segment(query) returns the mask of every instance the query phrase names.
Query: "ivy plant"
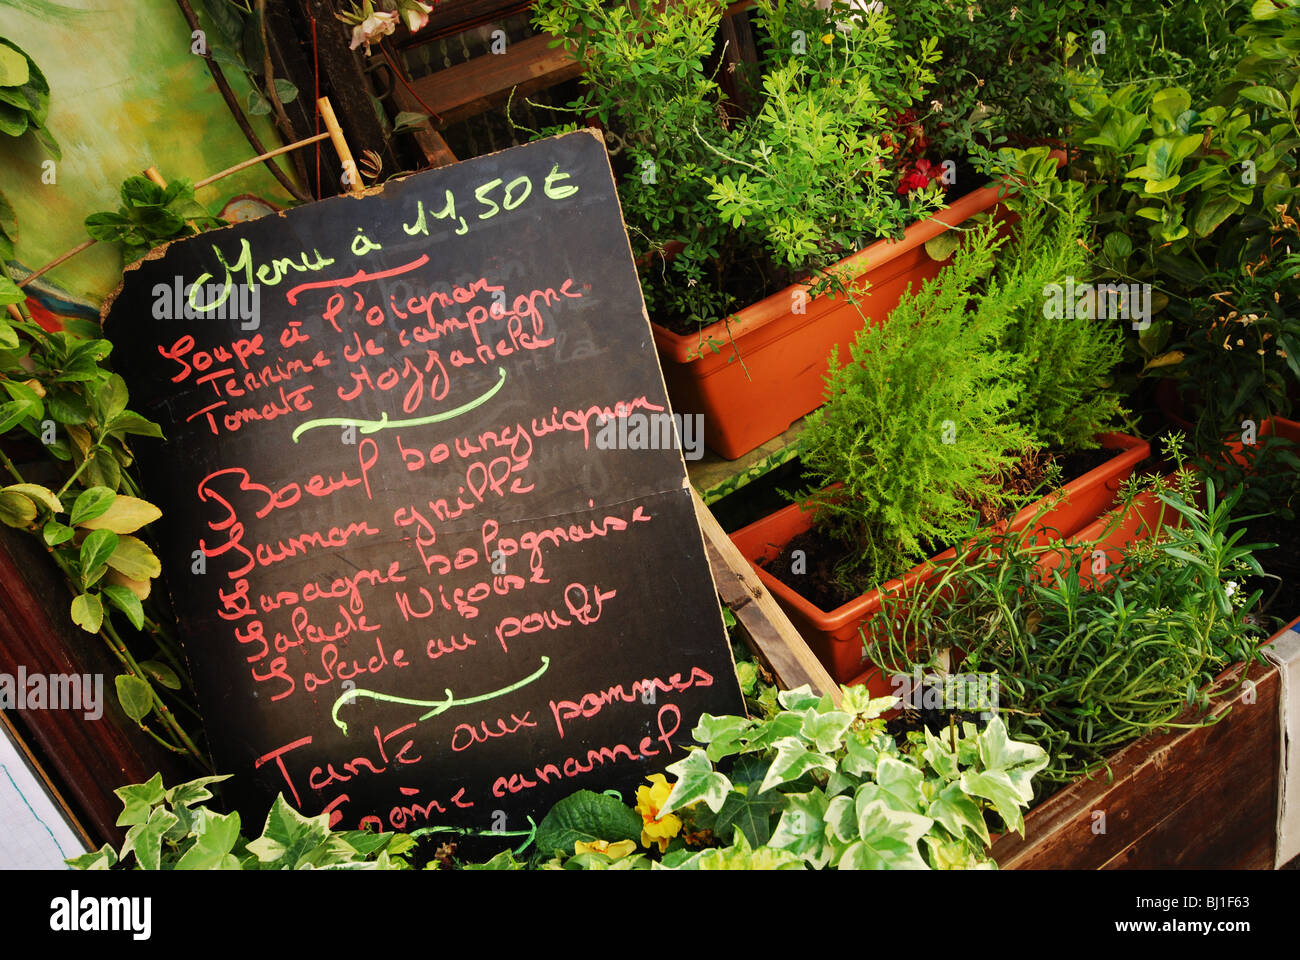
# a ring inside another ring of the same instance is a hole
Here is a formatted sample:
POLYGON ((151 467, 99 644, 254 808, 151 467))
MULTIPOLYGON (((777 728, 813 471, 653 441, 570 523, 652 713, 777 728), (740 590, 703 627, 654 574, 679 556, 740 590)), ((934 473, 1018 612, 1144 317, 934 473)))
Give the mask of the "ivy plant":
POLYGON ((240 813, 217 814, 203 802, 214 797, 208 787, 230 778, 226 776, 207 776, 165 789, 160 773, 145 783, 126 786, 114 791, 124 805, 116 823, 129 828, 120 849, 107 843, 97 850, 65 861, 76 870, 176 870, 409 869, 404 854, 416 845, 410 835, 359 830, 332 831, 327 812, 312 818, 303 817, 279 795, 272 805, 259 836, 250 840, 241 833, 240 813))

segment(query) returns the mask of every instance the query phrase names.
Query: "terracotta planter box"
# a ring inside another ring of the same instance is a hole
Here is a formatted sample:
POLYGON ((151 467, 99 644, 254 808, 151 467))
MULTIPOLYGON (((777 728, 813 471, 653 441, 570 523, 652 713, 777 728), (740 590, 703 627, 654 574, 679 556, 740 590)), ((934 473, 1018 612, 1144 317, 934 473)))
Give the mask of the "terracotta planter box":
MULTIPOLYGON (((732 534, 731 538, 835 680, 840 683, 867 683, 875 696, 891 693, 888 683, 867 660, 858 628, 879 611, 884 594, 897 594, 937 574, 934 564, 955 556, 955 547, 876 589, 829 612, 821 609, 760 567, 759 561, 777 558, 793 538, 812 528, 812 514, 792 504, 732 534)), ((1065 487, 1019 512, 1007 527, 1015 533, 1026 528, 1045 501, 1052 504, 1040 521, 1040 535, 1057 539, 1069 537, 1090 524, 1110 506, 1121 484, 1151 452, 1146 442, 1122 434, 1105 434, 1100 438, 1104 448, 1116 451, 1116 457, 1069 483, 1065 487)))
POLYGON ((823 404, 824 373, 832 348, 838 345, 842 356, 865 323, 881 323, 896 305, 910 284, 918 290, 923 282, 937 275, 942 264, 930 258, 923 247, 927 241, 979 213, 998 208, 999 185, 974 190, 932 216, 909 227, 901 240, 878 241, 839 263, 851 269, 859 284, 865 278, 871 289, 857 306, 843 299, 807 298, 804 314, 792 312, 796 296, 809 288, 799 283, 742 309, 733 317, 684 336, 652 322, 653 334, 674 413, 704 415, 704 443, 724 457, 733 460, 785 431, 796 420, 823 404), (708 342, 719 344, 719 353, 706 346, 708 342))

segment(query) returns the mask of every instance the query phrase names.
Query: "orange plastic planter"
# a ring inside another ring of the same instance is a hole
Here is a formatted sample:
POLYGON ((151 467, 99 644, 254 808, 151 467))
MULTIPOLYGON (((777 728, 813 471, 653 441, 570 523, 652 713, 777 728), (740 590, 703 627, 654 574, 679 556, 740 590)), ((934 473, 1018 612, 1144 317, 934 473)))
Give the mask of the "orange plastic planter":
MULTIPOLYGON (((897 594, 933 577, 937 571, 935 564, 955 556, 955 547, 913 568, 902 576, 829 612, 821 609, 759 566, 759 561, 775 560, 793 538, 811 528, 813 517, 794 503, 730 535, 732 539, 837 683, 868 682, 876 696, 891 692, 876 670, 863 671, 868 664, 858 628, 879 611, 884 594, 897 594)), ((1121 484, 1150 453, 1149 444, 1136 438, 1114 433, 1100 436, 1103 448, 1118 451, 1115 457, 1018 513, 1006 527, 1013 532, 1025 530, 1039 509, 1049 506, 1039 522, 1038 533, 1045 538, 1060 539, 1076 533, 1109 507, 1121 484)))
MULTIPOLYGON (((652 322, 652 328, 673 410, 680 414, 703 414, 705 444, 724 457, 733 460, 785 431, 792 423, 822 404, 827 359, 836 345, 843 355, 863 325, 884 321, 910 285, 918 291, 923 282, 936 276, 943 265, 926 254, 924 243, 981 212, 1003 213, 997 197, 1004 185, 993 185, 970 192, 939 212, 908 227, 900 240, 880 240, 837 264, 850 270, 857 286, 865 279, 870 291, 855 305, 842 298, 808 297, 808 284, 795 284, 693 334, 680 335, 652 322), (806 301, 802 314, 792 310, 801 296, 806 301), (704 344, 718 343, 719 353, 704 344)), ((1058 150, 1051 155, 1063 164, 1066 154, 1058 150)))

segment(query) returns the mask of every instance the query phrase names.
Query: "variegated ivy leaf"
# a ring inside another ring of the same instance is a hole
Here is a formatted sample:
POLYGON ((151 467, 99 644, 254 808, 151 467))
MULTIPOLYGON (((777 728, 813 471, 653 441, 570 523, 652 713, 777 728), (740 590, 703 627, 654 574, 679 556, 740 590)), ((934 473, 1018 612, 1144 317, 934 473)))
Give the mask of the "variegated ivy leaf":
POLYGON ((778 702, 786 709, 792 711, 800 711, 814 707, 818 704, 821 698, 812 693, 811 688, 807 683, 792 690, 778 692, 778 702))
POLYGON ((667 767, 667 772, 678 778, 664 805, 660 810, 660 817, 702 799, 714 814, 720 811, 732 786, 727 777, 715 771, 705 752, 693 747, 685 758, 667 767))
POLYGON ((927 814, 945 827, 950 833, 959 838, 964 835, 964 831, 968 829, 987 846, 990 842, 990 837, 980 806, 966 794, 958 783, 954 782, 947 785, 939 795, 929 805, 927 814))
POLYGON ((803 717, 799 714, 786 711, 779 714, 773 718, 756 725, 743 752, 748 753, 760 752, 774 747, 781 739, 797 737, 802 727, 803 717))
POLYGON ((1023 818, 1021 812, 1022 801, 1018 791, 1005 771, 1000 770, 986 771, 967 770, 958 782, 962 790, 969 794, 989 800, 1008 827, 1023 835, 1023 818))
POLYGON ((815 788, 805 794, 787 794, 787 806, 768 845, 794 853, 815 867, 820 868, 830 862, 833 852, 828 836, 826 817, 830 801, 820 789, 815 788))
POLYGON ((874 741, 867 744, 860 743, 856 737, 850 736, 846 742, 846 754, 840 761, 840 768, 847 774, 859 780, 869 776, 874 775, 878 761, 881 755, 881 746, 874 741))
POLYGON ((980 856, 968 843, 948 840, 929 832, 923 839, 929 851, 929 862, 935 870, 996 869, 996 864, 989 858, 980 856))
POLYGON ((206 776, 176 785, 166 791, 165 798, 172 806, 188 806, 194 803, 212 798, 213 794, 207 789, 207 785, 222 782, 229 779, 231 775, 224 775, 206 776))
POLYGON ((165 794, 161 772, 156 774, 143 784, 127 785, 114 790, 114 794, 123 802, 124 809, 116 821, 117 826, 127 826, 145 823, 148 819, 154 805, 163 802, 165 794))
POLYGON ((162 837, 177 821, 177 816, 161 806, 154 809, 147 822, 134 825, 128 830, 120 855, 123 860, 129 853, 134 852, 140 867, 146 870, 161 870, 162 837))
POLYGON ((845 848, 837 863, 838 869, 929 869, 917 848, 918 843, 934 823, 929 817, 892 809, 882 800, 873 800, 859 812, 859 839, 845 848))
POLYGON ((742 716, 715 716, 703 713, 691 734, 698 743, 707 744, 706 752, 709 760, 716 762, 727 756, 740 752, 743 747, 744 735, 755 726, 754 721, 742 716))
POLYGON ((226 815, 218 814, 204 808, 199 811, 194 828, 196 840, 175 865, 177 870, 229 869, 236 867, 238 862, 231 852, 239 839, 240 818, 237 812, 226 815))
POLYGON ((116 852, 110 844, 106 843, 99 850, 90 852, 74 858, 69 858, 64 861, 71 868, 81 870, 107 870, 119 862, 116 852))
POLYGON ((945 779, 951 781, 956 780, 960 775, 957 755, 952 750, 950 746, 932 733, 928 728, 924 728, 926 746, 921 753, 922 757, 936 773, 945 779))
POLYGON ((788 737, 776 742, 777 755, 774 759, 760 788, 760 793, 780 784, 795 780, 814 769, 821 769, 831 773, 835 768, 835 762, 827 756, 808 750, 798 738, 788 737))
POLYGON ((892 696, 877 698, 872 698, 868 688, 864 685, 852 687, 845 686, 841 688, 842 693, 841 708, 866 720, 875 719, 894 707, 899 702, 899 698, 892 696))
POLYGON ((924 808, 926 801, 921 789, 924 778, 922 771, 911 764, 903 762, 891 756, 883 756, 878 763, 876 773, 876 782, 886 803, 896 809, 907 812, 916 812, 924 808))
POLYGON ((261 836, 247 844, 247 849, 263 863, 283 861, 279 866, 292 868, 306 854, 321 844, 330 832, 328 825, 329 815, 324 813, 314 818, 304 817, 286 801, 281 793, 276 799, 269 813, 261 836))
POLYGON ((1033 799, 1032 778, 1047 766, 1049 758, 1045 750, 1036 744, 1011 740, 1000 717, 994 717, 978 737, 979 756, 987 770, 1004 772, 1012 784, 1018 797, 1027 804, 1033 799))
POLYGON ((820 713, 813 708, 804 712, 800 731, 800 735, 814 746, 819 752, 827 754, 834 752, 842 745, 845 735, 854 719, 852 714, 839 711, 820 713))

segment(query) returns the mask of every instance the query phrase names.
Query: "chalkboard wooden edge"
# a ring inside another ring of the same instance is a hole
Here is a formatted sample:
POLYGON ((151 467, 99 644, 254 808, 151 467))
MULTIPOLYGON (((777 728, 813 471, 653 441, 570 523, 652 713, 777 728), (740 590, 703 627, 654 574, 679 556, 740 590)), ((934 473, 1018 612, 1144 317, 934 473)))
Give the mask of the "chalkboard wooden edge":
MULTIPOLYGON (((605 151, 605 157, 614 190, 617 211, 626 238, 626 226, 622 216, 621 202, 618 198, 616 182, 603 135, 597 128, 583 127, 576 130, 558 134, 539 140, 512 146, 440 167, 410 172, 401 176, 396 175, 380 183, 365 188, 358 195, 347 192, 273 211, 274 215, 284 219, 292 211, 315 205, 347 200, 358 201, 383 194, 389 184, 397 184, 413 177, 451 169, 461 163, 483 159, 537 144, 585 133, 597 140, 605 151)), ((181 237, 153 247, 141 258, 123 266, 123 276, 114 289, 107 294, 102 302, 99 317, 102 329, 113 305, 124 287, 127 274, 138 269, 145 262, 164 258, 172 244, 194 242, 273 214, 268 213, 250 220, 235 221, 191 236, 181 237)), ((648 325, 649 320, 642 296, 642 314, 648 325)), ((631 257, 630 240, 627 248, 631 257)))
POLYGON ((838 706, 841 700, 840 689, 736 547, 693 487, 691 493, 701 533, 705 536, 711 572, 720 596, 738 620, 748 646, 773 674, 782 689, 792 689, 807 684, 818 695, 829 695, 838 706))

